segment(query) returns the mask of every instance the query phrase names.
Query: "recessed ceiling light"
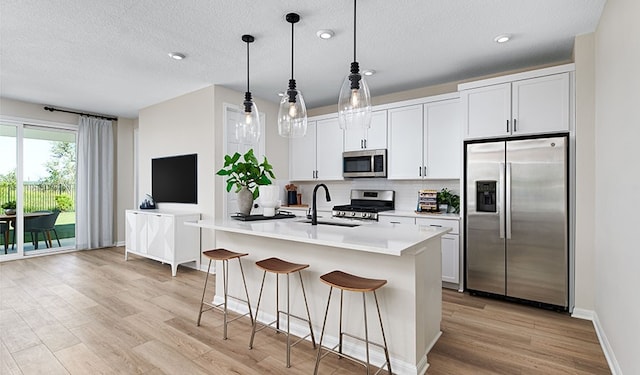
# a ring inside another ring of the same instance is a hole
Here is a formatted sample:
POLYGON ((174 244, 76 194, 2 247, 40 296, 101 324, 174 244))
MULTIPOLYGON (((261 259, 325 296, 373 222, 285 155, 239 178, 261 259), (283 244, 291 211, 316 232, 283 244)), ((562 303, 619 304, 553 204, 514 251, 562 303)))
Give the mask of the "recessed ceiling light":
POLYGON ((334 31, 326 29, 327 30, 321 30, 317 31, 316 35, 320 38, 323 39, 329 39, 333 37, 334 35, 334 31))
POLYGON ((185 54, 177 52, 173 52, 169 53, 169 55, 172 59, 178 60, 181 60, 185 58, 186 56, 185 54))
POLYGON ((507 34, 503 34, 496 36, 494 39, 495 42, 500 43, 504 43, 508 42, 511 38, 511 36, 507 34))
POLYGON ((375 74, 376 72, 375 70, 369 69, 367 70, 363 70, 363 75, 367 76, 371 76, 375 74))

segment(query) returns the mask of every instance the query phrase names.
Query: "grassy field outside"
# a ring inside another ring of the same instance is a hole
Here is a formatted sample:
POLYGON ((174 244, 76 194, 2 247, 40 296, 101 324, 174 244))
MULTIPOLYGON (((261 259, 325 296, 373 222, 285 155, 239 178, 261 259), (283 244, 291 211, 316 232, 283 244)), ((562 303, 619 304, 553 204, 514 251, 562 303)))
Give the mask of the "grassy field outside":
POLYGON ((58 217, 56 221, 56 225, 74 224, 75 222, 75 212, 61 212, 58 217))

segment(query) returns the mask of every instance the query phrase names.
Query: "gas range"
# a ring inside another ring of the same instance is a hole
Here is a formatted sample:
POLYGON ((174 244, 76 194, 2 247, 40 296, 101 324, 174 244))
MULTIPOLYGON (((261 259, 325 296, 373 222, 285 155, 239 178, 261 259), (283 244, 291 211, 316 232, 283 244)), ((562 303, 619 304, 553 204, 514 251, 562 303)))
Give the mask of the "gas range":
POLYGON ((334 206, 332 212, 333 217, 347 218, 378 221, 378 213, 384 211, 395 209, 395 192, 392 190, 363 190, 353 189, 350 194, 351 204, 334 206))

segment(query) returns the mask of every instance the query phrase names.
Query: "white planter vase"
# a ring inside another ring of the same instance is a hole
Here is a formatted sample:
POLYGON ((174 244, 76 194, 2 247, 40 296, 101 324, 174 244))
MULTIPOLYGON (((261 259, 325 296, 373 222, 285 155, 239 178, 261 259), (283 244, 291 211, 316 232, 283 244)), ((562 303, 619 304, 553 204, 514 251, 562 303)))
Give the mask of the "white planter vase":
POLYGON ((237 198, 238 212, 243 215, 246 216, 250 215, 253 204, 253 195, 251 191, 247 187, 243 187, 237 194, 237 198))
POLYGON ((267 217, 271 217, 275 216, 275 212, 278 205, 279 191, 279 187, 275 185, 259 185, 259 203, 263 210, 263 216, 267 217))

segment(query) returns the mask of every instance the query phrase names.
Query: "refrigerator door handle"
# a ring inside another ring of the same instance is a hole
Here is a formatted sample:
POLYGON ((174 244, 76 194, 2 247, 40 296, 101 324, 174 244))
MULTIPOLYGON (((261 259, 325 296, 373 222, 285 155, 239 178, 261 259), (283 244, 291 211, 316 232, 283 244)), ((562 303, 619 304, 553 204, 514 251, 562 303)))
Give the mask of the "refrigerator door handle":
POLYGON ((505 163, 499 163, 499 176, 498 187, 497 191, 496 198, 497 207, 499 215, 499 238, 504 240, 505 236, 505 212, 503 203, 503 199, 502 195, 505 190, 505 184, 504 186, 505 178, 505 163))
POLYGON ((511 240, 511 163, 506 163, 506 185, 505 200, 506 208, 505 206, 506 232, 506 238, 511 240))

